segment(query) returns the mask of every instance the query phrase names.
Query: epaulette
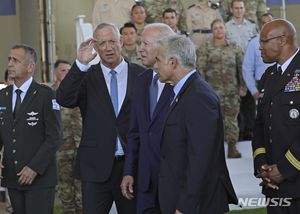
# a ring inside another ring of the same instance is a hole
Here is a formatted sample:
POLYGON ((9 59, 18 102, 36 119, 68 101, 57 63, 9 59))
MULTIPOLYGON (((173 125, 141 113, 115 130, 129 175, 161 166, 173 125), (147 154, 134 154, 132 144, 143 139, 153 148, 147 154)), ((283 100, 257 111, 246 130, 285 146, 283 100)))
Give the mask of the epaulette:
POLYGON ((194 4, 192 5, 191 5, 187 8, 189 9, 197 5, 194 4))
POLYGON ((45 84, 41 83, 40 85, 45 88, 49 89, 50 90, 55 90, 53 88, 45 84))
POLYGON ((211 3, 211 8, 217 10, 219 7, 219 5, 215 3, 211 3))

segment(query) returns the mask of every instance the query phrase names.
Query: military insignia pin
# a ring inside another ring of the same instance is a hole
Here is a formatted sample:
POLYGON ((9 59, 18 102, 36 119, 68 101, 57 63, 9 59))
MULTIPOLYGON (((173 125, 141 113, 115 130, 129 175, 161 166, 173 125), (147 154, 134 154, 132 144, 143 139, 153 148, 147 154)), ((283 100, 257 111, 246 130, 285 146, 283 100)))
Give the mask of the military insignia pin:
POLYGON ((289 114, 290 118, 294 119, 298 118, 299 114, 299 111, 296 109, 291 109, 289 112, 289 114))

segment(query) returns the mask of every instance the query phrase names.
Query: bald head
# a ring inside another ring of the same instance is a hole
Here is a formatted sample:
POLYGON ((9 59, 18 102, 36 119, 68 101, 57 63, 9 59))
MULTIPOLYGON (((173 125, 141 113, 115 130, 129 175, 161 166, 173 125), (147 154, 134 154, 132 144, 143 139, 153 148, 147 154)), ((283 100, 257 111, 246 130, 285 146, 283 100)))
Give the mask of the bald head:
POLYGON ((297 39, 295 27, 288 21, 280 19, 277 19, 272 21, 265 24, 262 29, 260 35, 260 43, 261 45, 259 49, 261 50, 261 55, 265 63, 269 63, 276 62, 282 65, 284 62, 294 55, 298 48, 297 43, 297 39))

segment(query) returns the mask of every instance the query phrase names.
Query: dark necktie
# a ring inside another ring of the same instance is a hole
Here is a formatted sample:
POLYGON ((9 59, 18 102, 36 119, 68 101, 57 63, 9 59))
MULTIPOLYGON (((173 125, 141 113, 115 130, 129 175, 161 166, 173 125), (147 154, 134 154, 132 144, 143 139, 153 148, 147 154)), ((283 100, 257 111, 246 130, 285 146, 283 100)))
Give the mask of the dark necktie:
POLYGON ((17 96, 15 104, 15 106, 13 114, 13 118, 15 119, 19 109, 21 105, 21 99, 20 95, 22 92, 22 90, 18 89, 14 92, 16 92, 17 96))
POLYGON ((277 71, 276 74, 276 83, 277 83, 281 76, 282 71, 281 66, 279 66, 277 71))
POLYGON ((110 89, 110 94, 116 117, 118 116, 118 87, 116 74, 117 72, 113 70, 112 70, 109 72, 113 75, 111 76, 110 89))
POLYGON ((170 106, 171 106, 175 96, 175 94, 173 90, 172 93, 170 97, 170 106))
POLYGON ((158 86, 157 81, 159 78, 158 74, 154 74, 156 75, 154 76, 151 84, 149 88, 149 103, 150 117, 152 120, 152 117, 155 107, 157 103, 158 86))

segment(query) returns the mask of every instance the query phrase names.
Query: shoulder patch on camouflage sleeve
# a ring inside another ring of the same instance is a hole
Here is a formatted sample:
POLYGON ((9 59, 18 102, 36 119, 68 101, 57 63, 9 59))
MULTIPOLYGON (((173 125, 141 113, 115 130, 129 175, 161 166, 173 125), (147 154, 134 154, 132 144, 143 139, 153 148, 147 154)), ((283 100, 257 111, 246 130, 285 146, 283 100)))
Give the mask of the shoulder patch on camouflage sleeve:
POLYGON ((219 8, 218 4, 214 3, 211 3, 211 8, 216 10, 217 9, 219 8))
POLYGON ((189 9, 197 5, 194 4, 192 5, 191 5, 187 8, 189 9))

